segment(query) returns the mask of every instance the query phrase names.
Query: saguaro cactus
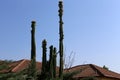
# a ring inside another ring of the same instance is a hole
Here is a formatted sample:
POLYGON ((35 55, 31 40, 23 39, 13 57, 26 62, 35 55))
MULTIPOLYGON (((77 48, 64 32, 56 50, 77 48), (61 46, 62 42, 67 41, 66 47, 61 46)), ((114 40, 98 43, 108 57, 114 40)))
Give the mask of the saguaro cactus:
POLYGON ((42 73, 46 73, 46 67, 47 63, 46 54, 47 50, 46 46, 47 44, 46 40, 43 40, 42 43, 42 49, 43 47, 42 56, 42 73))
POLYGON ((56 78, 56 63, 57 65, 56 59, 57 55, 56 54, 56 48, 54 46, 53 58, 53 77, 56 78))
POLYGON ((49 61, 50 71, 49 69, 50 77, 52 80, 53 78, 53 46, 50 46, 50 55, 49 59, 50 57, 49 61))
POLYGON ((49 67, 50 70, 49 71, 50 77, 51 79, 55 79, 56 77, 56 48, 54 47, 53 49, 53 46, 50 46, 50 54, 49 65, 50 69, 49 67))
POLYGON ((32 21, 31 28, 32 28, 31 33, 31 68, 30 66, 31 70, 30 74, 31 73, 30 75, 33 77, 37 76, 36 75, 36 50, 35 37, 35 26, 36 22, 34 21, 32 21))
POLYGON ((59 14, 59 20, 60 18, 59 25, 59 36, 60 34, 59 43, 59 47, 60 59, 60 63, 59 76, 61 80, 63 79, 63 37, 64 39, 63 30, 63 20, 62 22, 63 9, 62 1, 59 1, 59 6, 58 4, 59 8, 59 12, 58 10, 59 14))

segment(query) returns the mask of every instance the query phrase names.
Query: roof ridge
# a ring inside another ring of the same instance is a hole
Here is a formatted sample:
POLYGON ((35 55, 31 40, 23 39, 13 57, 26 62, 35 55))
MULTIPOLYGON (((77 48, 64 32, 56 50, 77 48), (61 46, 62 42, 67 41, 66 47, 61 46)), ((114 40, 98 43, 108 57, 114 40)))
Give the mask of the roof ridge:
POLYGON ((83 65, 79 65, 73 66, 69 68, 64 68, 67 69, 75 68, 81 66, 91 65, 89 64, 81 64, 83 65))
POLYGON ((98 71, 100 70, 95 67, 97 65, 92 64, 89 64, 90 67, 96 72, 97 70, 97 73, 103 76, 106 76, 100 71, 98 71))
POLYGON ((24 59, 22 60, 21 60, 20 64, 19 64, 10 71, 14 72, 17 68, 18 70, 19 66, 23 64, 26 60, 24 59))

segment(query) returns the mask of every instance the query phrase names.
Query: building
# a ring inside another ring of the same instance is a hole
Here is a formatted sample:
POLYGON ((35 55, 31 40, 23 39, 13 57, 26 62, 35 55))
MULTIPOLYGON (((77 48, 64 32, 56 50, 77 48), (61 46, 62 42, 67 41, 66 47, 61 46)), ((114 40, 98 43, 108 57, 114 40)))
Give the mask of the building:
MULTIPOLYGON (((80 65, 72 67, 68 69, 64 69, 64 73, 67 73, 65 72, 69 73, 77 71, 78 71, 80 72, 76 74, 72 77, 73 79, 74 80, 79 80, 83 78, 91 77, 95 77, 96 79, 97 80, 120 80, 120 74, 109 70, 103 68, 93 64, 83 64, 85 65, 80 65)), ((22 59, 24 60, 14 61, 12 62, 7 64, 8 67, 4 67, 4 69, 2 69, 1 68, 0 73, 15 73, 23 70, 29 67, 30 61, 31 60, 22 59)), ((41 62, 37 62, 36 64, 37 68, 38 69, 36 70, 41 72, 42 64, 41 62)), ((0 61, 0 65, 4 63, 4 61, 0 61)), ((58 66, 56 69, 57 69, 57 74, 58 72, 58 68, 59 70, 58 66)))
POLYGON ((79 80, 83 78, 90 77, 95 77, 96 79, 97 80, 120 80, 120 74, 117 73, 103 68, 93 64, 86 64, 84 65, 80 65, 67 69, 65 69, 65 72, 70 72, 77 71, 81 70, 81 72, 73 76, 73 79, 75 80, 79 80))
MULTIPOLYGON (((8 67, 3 68, 5 69, 0 70, 0 73, 15 73, 23 70, 29 67, 30 63, 30 60, 24 59, 23 60, 15 61, 11 62, 7 64, 8 67)), ((39 71, 40 71, 42 67, 42 63, 41 62, 37 62, 36 64, 38 72, 39 71)), ((4 61, 0 61, 1 64, 5 62, 4 61)))

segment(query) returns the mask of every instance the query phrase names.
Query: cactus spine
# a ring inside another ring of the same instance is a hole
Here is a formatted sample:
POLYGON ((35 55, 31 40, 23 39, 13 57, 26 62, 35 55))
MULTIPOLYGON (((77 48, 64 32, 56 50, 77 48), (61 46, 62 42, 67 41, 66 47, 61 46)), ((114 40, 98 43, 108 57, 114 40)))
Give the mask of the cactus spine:
POLYGON ((46 67, 47 63, 46 54, 47 50, 46 46, 47 44, 46 40, 43 40, 42 43, 42 51, 43 49, 42 54, 42 73, 46 73, 46 67))
POLYGON ((36 74, 36 50, 35 37, 35 26, 36 22, 34 21, 32 21, 31 28, 32 28, 31 33, 31 71, 30 76, 34 78, 35 78, 36 74))
POLYGON ((59 76, 60 79, 63 80, 63 37, 64 39, 63 30, 63 20, 62 22, 63 9, 62 1, 59 1, 59 6, 58 4, 59 8, 59 12, 58 10, 59 14, 59 20, 60 18, 59 25, 59 37, 60 35, 59 42, 59 47, 60 59, 60 63, 59 76))

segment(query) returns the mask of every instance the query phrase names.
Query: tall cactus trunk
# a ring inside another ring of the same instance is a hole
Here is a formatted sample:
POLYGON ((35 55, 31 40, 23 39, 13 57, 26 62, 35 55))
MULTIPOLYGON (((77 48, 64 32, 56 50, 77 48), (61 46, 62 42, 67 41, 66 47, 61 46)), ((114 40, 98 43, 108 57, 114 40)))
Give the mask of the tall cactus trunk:
POLYGON ((59 6, 58 4, 59 8, 59 20, 60 18, 59 25, 59 36, 60 34, 59 43, 59 47, 60 59, 60 63, 59 76, 60 79, 63 80, 63 37, 64 39, 63 30, 63 20, 62 22, 63 9, 62 1, 59 1, 59 6))
POLYGON ((36 50, 35 37, 35 26, 36 22, 34 21, 32 21, 31 28, 32 28, 31 33, 31 72, 30 76, 34 78, 35 78, 36 74, 36 50))
POLYGON ((50 57, 49 61, 50 71, 49 69, 50 78, 53 79, 53 46, 50 46, 50 57))
POLYGON ((46 40, 43 40, 42 43, 42 73, 46 73, 46 67, 47 63, 46 54, 47 50, 46 46, 47 44, 46 40))
POLYGON ((56 76, 56 63, 57 65, 56 59, 57 55, 56 54, 56 48, 54 46, 53 58, 53 76, 55 80, 56 76))

